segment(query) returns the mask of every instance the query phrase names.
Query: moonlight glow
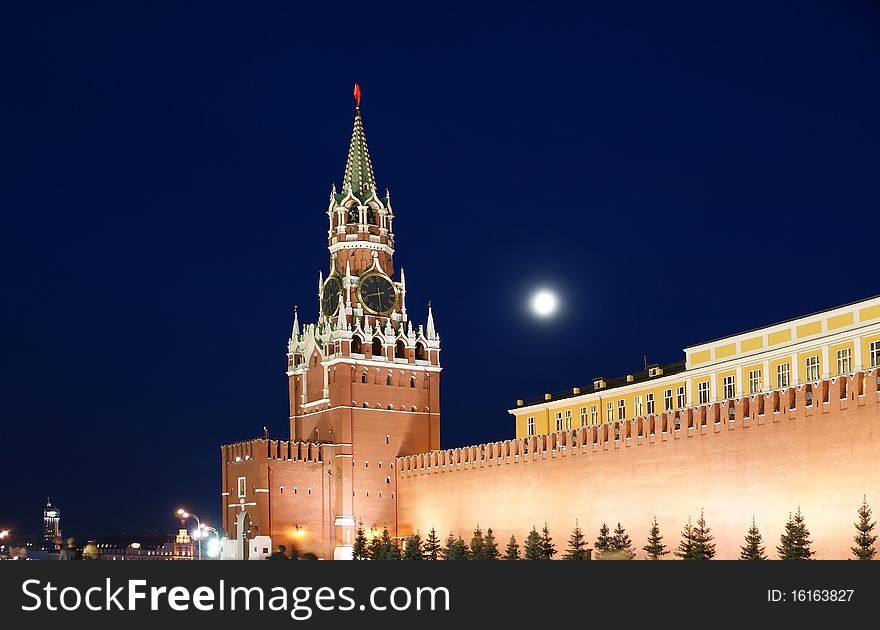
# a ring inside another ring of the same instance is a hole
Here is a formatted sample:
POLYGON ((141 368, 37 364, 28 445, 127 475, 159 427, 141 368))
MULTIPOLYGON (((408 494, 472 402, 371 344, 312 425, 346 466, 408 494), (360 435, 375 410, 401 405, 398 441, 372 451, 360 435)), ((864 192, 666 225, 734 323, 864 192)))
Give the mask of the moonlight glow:
POLYGON ((547 290, 540 290, 534 294, 531 300, 531 306, 534 313, 540 317, 548 317, 552 315, 556 312, 558 304, 558 300, 555 294, 547 290))

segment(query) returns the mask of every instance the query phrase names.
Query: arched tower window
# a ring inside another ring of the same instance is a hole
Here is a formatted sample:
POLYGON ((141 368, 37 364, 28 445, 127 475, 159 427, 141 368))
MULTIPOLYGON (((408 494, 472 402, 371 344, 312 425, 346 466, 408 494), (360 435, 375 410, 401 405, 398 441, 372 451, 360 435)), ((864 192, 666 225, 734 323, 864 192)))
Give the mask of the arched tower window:
POLYGON ((383 348, 382 339, 379 337, 374 337, 372 344, 372 353, 373 357, 381 356, 383 352, 383 348))
POLYGON ((416 386, 416 378, 415 376, 411 376, 410 381, 410 388, 415 388, 416 386))
POLYGON ((392 375, 390 374, 389 373, 386 377, 386 384, 387 386, 391 386, 392 384, 392 375))
POLYGON ((402 340, 398 340, 395 346, 395 358, 406 358, 406 348, 404 343, 402 340))
POLYGON ((352 339, 351 346, 351 353, 363 353, 362 346, 362 341, 359 336, 355 335, 352 339))
POLYGON ((367 382, 367 373, 365 370, 361 375, 361 382, 362 384, 366 384, 367 382))
POLYGON ((416 344, 415 351, 415 360, 427 360, 425 347, 423 343, 420 342, 416 344))

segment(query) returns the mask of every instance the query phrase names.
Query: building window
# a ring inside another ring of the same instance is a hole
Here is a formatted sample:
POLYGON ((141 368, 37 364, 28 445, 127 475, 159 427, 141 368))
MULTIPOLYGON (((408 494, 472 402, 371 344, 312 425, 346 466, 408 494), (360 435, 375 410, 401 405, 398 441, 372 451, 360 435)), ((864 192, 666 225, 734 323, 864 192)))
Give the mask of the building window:
POLYGON ((572 426, 572 411, 570 410, 566 410, 565 413, 565 427, 564 425, 565 430, 571 430, 572 426))
POLYGON ((806 358, 805 367, 805 379, 808 381, 815 381, 819 379, 819 356, 811 356, 806 358))
POLYGON ((390 374, 389 373, 386 377, 386 385, 388 386, 392 385, 392 375, 390 374))
POLYGON ((562 412, 556 412, 555 415, 555 421, 556 431, 561 431, 562 429, 562 412))
POLYGON ((731 399, 735 397, 735 376, 733 375, 723 377, 722 384, 722 391, 724 399, 731 399))
POLYGON ((587 426, 588 422, 587 413, 587 408, 585 407, 581 407, 580 410, 580 424, 583 428, 583 426, 587 426))
POLYGON ((777 388, 781 389, 790 386, 790 366, 788 362, 777 365, 776 372, 777 388))
POLYGON ((612 401, 608 401, 606 404, 606 422, 613 422, 615 418, 614 417, 614 406, 612 401))
POLYGON ((246 497, 246 477, 238 477, 237 481, 238 497, 242 498, 246 497))
POLYGON ((684 408, 686 404, 685 386, 678 386, 676 392, 677 401, 676 404, 678 408, 684 408))
POLYGON ((837 351, 837 374, 846 374, 852 371, 851 351, 849 348, 845 348, 837 351))
POLYGON ((749 371, 749 394, 756 394, 762 392, 762 373, 760 369, 749 371))
POLYGON ((626 417, 626 408, 624 399, 620 399, 618 402, 618 419, 623 421, 626 417))
POLYGON ((666 389, 664 392, 664 411, 670 411, 673 407, 673 394, 672 389, 666 389))
POLYGON ((643 410, 642 404, 642 400, 641 396, 634 396, 634 417, 641 417, 643 410))
POLYGON ((415 388, 416 386, 416 377, 414 376, 412 376, 410 380, 410 388, 415 388))
POLYGON ((597 426, 599 419, 598 405, 590 405, 590 423, 597 426))
POLYGON ((361 382, 362 384, 366 384, 367 382, 367 373, 368 372, 364 371, 361 376, 361 382))
POLYGON ((709 381, 703 381, 698 384, 698 398, 699 404, 708 404, 709 400, 709 381))
POLYGON ((649 392, 646 396, 646 414, 655 414, 655 407, 654 394, 649 392))
POLYGON ((871 368, 880 367, 880 340, 870 343, 869 349, 870 365, 871 368))
POLYGON ((527 422, 527 435, 531 436, 535 435, 535 421, 534 417, 528 417, 527 422))

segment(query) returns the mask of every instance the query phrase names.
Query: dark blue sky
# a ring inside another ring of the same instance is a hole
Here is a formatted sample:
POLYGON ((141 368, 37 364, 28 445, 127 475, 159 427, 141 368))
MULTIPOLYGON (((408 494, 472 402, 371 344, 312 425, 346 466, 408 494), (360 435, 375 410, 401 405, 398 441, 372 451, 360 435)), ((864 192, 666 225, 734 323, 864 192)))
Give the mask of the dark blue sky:
POLYGON ((126 3, 89 4, 89 8, 21 2, 0 12, 0 205, 2 211, 0 359, 3 497, 0 526, 36 532, 45 495, 62 507, 64 533, 82 536, 175 527, 172 511, 181 503, 215 524, 219 514, 219 444, 262 434, 263 424, 278 438, 287 434, 285 350, 294 304, 313 318, 318 270, 327 269, 325 208, 331 183, 341 181, 353 116, 352 83, 361 83, 366 132, 380 188, 390 187, 396 212, 397 265, 406 268, 409 312, 419 322, 430 298, 443 342, 442 445, 447 447, 513 436, 513 401, 638 369, 643 360, 675 361, 687 345, 880 293, 877 277, 880 15, 873 3, 632 3, 531 3, 494 10, 412 2, 398 7, 364 2, 320 10, 300 4, 182 3, 163 9, 126 3), (524 309, 528 294, 538 286, 552 286, 563 296, 564 310, 552 321, 536 321, 524 309))

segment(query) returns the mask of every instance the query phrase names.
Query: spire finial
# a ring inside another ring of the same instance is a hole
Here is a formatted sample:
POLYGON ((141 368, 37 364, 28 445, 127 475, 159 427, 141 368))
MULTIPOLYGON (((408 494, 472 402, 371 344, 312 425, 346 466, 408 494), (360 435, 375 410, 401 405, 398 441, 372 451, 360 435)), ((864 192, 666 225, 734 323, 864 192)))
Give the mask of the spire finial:
POLYGON ((366 142, 363 125, 359 109, 360 97, 360 87, 356 83, 354 93, 357 105, 350 145, 343 178, 343 191, 359 195, 375 192, 376 184, 370 157, 366 142))
POLYGON ((436 338, 436 334, 433 316, 432 311, 431 303, 429 300, 428 305, 428 313, 426 325, 426 336, 428 340, 433 340, 436 338))
POLYGON ((294 311, 294 318, 292 328, 292 340, 296 341, 300 333, 298 318, 298 314, 297 312, 298 308, 295 304, 294 311))

